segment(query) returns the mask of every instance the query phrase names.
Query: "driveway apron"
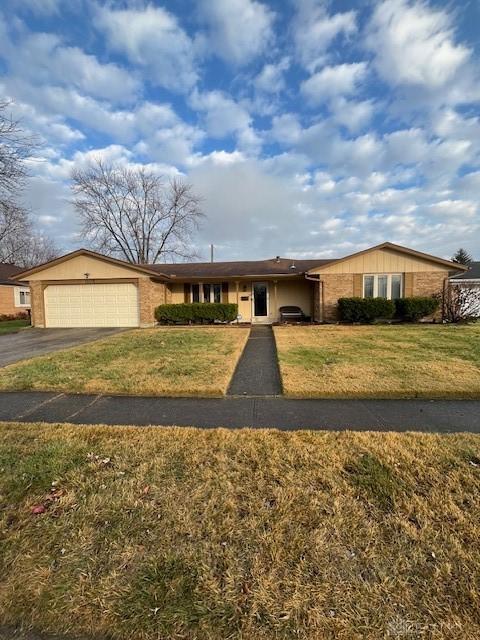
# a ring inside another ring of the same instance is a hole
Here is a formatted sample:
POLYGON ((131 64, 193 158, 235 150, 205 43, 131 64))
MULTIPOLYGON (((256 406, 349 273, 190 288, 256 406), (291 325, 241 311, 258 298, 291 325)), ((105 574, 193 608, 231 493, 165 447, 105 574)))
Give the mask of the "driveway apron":
POLYGON ((272 328, 266 325, 260 325, 251 327, 249 338, 232 378, 227 394, 231 396, 274 396, 282 394, 281 380, 279 370, 276 346, 272 328))
POLYGON ((124 330, 116 328, 89 328, 67 329, 44 329, 30 328, 19 332, 0 336, 0 367, 26 359, 47 354, 56 351, 80 345, 107 337, 124 330))

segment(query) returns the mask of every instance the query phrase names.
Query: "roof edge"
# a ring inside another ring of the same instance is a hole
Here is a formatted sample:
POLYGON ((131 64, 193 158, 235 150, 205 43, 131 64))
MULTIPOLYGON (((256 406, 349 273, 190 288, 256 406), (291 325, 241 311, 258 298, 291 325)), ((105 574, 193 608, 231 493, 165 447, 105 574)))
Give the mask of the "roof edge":
MULTIPOLYGON (((453 269, 468 271, 468 268, 448 260, 432 255, 389 242, 385 242, 348 255, 342 258, 331 261, 321 266, 324 267, 328 267, 334 263, 336 264, 344 262, 350 259, 370 252, 375 250, 384 249, 389 249, 417 257, 446 266, 450 267, 453 269)), ((310 273, 318 268, 314 267, 306 273, 310 273)))
POLYGON ((97 252, 83 248, 73 251, 21 272, 15 274, 15 279, 26 279, 33 274, 56 265, 61 264, 72 258, 83 255, 98 259, 119 266, 126 267, 145 274, 158 277, 162 277, 169 280, 169 276, 161 272, 155 271, 142 265, 135 264, 122 260, 101 254, 97 252))

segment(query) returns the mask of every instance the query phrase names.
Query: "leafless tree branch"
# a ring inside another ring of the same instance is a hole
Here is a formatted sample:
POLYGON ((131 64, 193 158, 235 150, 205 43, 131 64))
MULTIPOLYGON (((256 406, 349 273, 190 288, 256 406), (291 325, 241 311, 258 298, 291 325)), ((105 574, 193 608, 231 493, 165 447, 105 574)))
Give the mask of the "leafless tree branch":
POLYGON ((0 201, 0 262, 11 263, 27 268, 47 261, 59 255, 59 251, 52 240, 34 230, 30 216, 26 210, 11 203, 0 201))
POLYGON ((36 139, 22 130, 20 122, 14 118, 11 112, 12 102, 0 99, 0 262, 14 263, 23 267, 29 267, 52 258, 59 254, 51 239, 35 232, 31 218, 28 212, 16 202, 16 197, 23 187, 28 174, 25 161, 30 157, 37 145, 36 139))
POLYGON ((131 263, 145 264, 197 257, 191 246, 192 232, 197 229, 203 216, 200 206, 201 202, 187 182, 174 178, 166 183, 158 176, 144 168, 132 169, 105 163, 99 158, 86 168, 73 170, 72 175, 73 203, 80 218, 82 233, 92 247, 102 252, 120 257, 131 263))
POLYGON ((456 283, 450 282, 443 297, 443 315, 446 321, 455 323, 464 322, 480 318, 480 284, 461 282, 456 283))

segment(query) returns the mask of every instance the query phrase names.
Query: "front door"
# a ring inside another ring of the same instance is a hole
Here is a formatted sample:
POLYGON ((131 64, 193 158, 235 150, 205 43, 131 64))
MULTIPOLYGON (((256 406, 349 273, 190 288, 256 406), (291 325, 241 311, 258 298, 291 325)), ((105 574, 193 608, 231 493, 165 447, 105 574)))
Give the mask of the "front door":
POLYGON ((253 307, 252 322, 268 322, 268 283, 264 282, 253 282, 253 307))

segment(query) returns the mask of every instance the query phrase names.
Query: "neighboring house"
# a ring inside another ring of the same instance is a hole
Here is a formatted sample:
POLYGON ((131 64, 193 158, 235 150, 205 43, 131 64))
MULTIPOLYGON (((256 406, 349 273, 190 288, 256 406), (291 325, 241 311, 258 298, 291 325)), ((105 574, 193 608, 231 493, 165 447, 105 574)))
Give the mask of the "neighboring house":
POLYGON ((87 250, 81 249, 21 273, 19 277, 30 285, 32 294, 32 323, 38 327, 153 326, 155 307, 162 303, 205 302, 237 302, 240 322, 269 323, 279 320, 279 308, 288 305, 298 306, 316 322, 329 322, 337 320, 337 302, 339 298, 353 296, 394 298, 419 295, 426 296, 442 292, 450 274, 462 268, 450 261, 389 243, 382 244, 339 259, 296 260, 278 257, 270 260, 256 261, 135 265, 87 250))
POLYGON ((450 280, 455 283, 458 282, 462 282, 466 284, 476 284, 480 286, 480 261, 474 261, 465 267, 466 270, 462 271, 451 276, 450 280))
POLYGON ((479 316, 480 316, 480 262, 476 261, 477 262, 472 262, 467 266, 468 270, 457 273, 450 278, 451 283, 456 286, 463 286, 476 289, 478 293, 475 300, 469 306, 469 312, 473 312, 479 316))
POLYGON ((28 286, 23 283, 16 280, 16 275, 24 270, 12 264, 0 263, 0 316, 5 315, 16 315, 28 313, 30 309, 30 291, 28 286))

